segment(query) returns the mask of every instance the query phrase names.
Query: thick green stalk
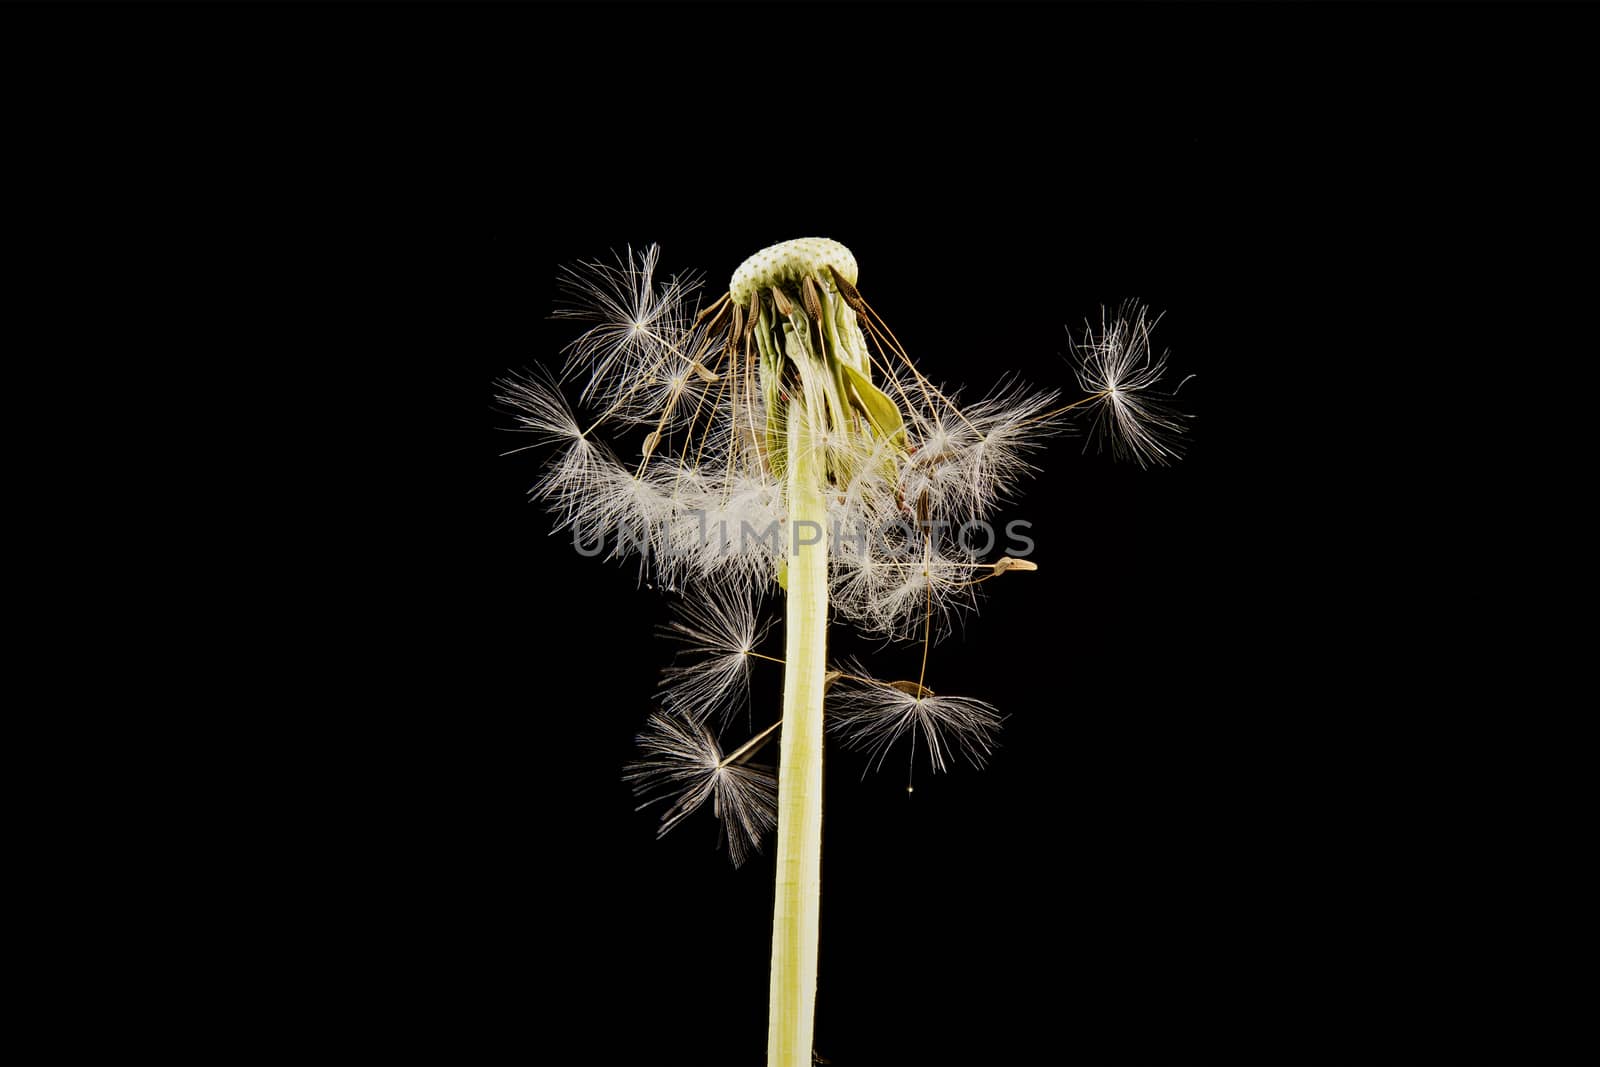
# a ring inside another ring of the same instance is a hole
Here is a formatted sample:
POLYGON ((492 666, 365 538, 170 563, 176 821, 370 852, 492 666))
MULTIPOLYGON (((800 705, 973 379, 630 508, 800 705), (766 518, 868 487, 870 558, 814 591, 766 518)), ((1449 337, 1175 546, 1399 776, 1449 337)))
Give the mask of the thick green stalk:
POLYGON ((822 420, 822 410, 810 412, 799 401, 789 407, 787 489, 790 524, 787 569, 786 660, 779 775, 777 868, 769 1008, 768 1067, 811 1067, 819 934, 824 682, 826 671, 828 572, 823 457, 811 433, 811 418, 822 420))

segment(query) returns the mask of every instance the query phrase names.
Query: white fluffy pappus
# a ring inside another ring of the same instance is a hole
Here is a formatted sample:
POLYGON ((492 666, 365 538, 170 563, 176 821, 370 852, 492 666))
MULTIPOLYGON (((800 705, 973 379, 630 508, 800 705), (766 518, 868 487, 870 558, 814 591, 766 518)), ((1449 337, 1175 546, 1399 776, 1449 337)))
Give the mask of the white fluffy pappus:
POLYGON ((685 718, 701 723, 717 715, 725 722, 747 706, 751 655, 774 624, 760 619, 759 597, 746 585, 716 584, 688 587, 673 607, 674 619, 660 632, 684 646, 676 662, 664 671, 661 693, 685 718))
POLYGON ((562 268, 557 280, 561 298, 552 317, 591 323, 587 329, 567 347, 563 378, 587 377, 580 396, 585 404, 610 405, 634 393, 640 381, 673 361, 674 352, 685 343, 693 318, 693 301, 701 282, 692 275, 676 276, 658 284, 659 246, 652 244, 639 253, 630 248, 615 256, 615 262, 589 261, 562 268))
POLYGON ((1154 355, 1149 336, 1155 325, 1144 306, 1131 300, 1123 305, 1114 319, 1103 309, 1100 330, 1087 329, 1083 341, 1072 348, 1080 387, 1093 397, 1089 444, 1109 448, 1116 457, 1136 461, 1141 468, 1168 463, 1180 457, 1186 417, 1170 404, 1171 395, 1155 389, 1167 369, 1167 354, 1154 355))
POLYGON ((672 801, 661 817, 658 836, 663 836, 711 799, 714 813, 722 822, 732 862, 739 867, 753 851, 759 851, 762 837, 777 825, 776 776, 771 767, 744 763, 736 752, 726 759, 716 739, 706 726, 662 712, 650 714, 644 730, 636 739, 643 757, 627 765, 623 776, 638 797, 645 798, 638 811, 660 802, 672 801))
POLYGON ((995 735, 1004 720, 994 707, 977 699, 937 695, 915 683, 890 683, 869 678, 860 664, 852 660, 826 697, 830 729, 850 748, 866 751, 869 769, 880 768, 892 746, 908 737, 914 750, 920 737, 934 772, 945 772, 950 758, 957 753, 979 769, 995 748, 995 735))

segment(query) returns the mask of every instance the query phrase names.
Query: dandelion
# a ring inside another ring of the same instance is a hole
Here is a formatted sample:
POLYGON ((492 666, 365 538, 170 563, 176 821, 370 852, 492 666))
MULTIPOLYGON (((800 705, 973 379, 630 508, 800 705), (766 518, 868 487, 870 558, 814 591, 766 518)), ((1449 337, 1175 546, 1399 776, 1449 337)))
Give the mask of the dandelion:
POLYGON ((643 754, 624 773, 646 804, 665 803, 660 832, 679 826, 710 799, 736 866, 775 828, 777 871, 769 994, 768 1062, 786 1067, 810 1064, 819 921, 822 761, 825 725, 875 769, 901 744, 943 772, 958 758, 980 767, 994 750, 1002 715, 982 700, 935 693, 928 685, 930 648, 990 579, 1038 567, 968 539, 1032 474, 1043 442, 1088 415, 1093 440, 1145 465, 1175 458, 1182 418, 1156 390, 1166 358, 1152 358, 1145 310, 1130 304, 1074 351, 1083 399, 1060 405, 1057 394, 1008 379, 973 404, 925 376, 860 290, 856 257, 837 240, 806 238, 771 246, 743 261, 724 292, 708 299, 698 275, 660 276, 657 247, 566 269, 558 316, 585 324, 566 352, 562 376, 526 375, 503 380, 498 397, 522 431, 557 450, 533 492, 582 545, 605 544, 605 558, 636 560, 641 574, 683 592, 665 634, 681 645, 638 742, 643 754), (854 663, 830 670, 825 643, 830 616, 878 637, 920 644, 917 681, 882 682, 854 663), (730 727, 749 703, 751 671, 766 666, 783 671, 782 715, 726 755, 712 726, 730 727), (782 593, 783 649, 761 647, 772 626, 759 607, 782 593), (773 738, 779 743, 777 772, 749 762, 773 738), (576 387, 579 407, 569 406, 562 387, 576 387))

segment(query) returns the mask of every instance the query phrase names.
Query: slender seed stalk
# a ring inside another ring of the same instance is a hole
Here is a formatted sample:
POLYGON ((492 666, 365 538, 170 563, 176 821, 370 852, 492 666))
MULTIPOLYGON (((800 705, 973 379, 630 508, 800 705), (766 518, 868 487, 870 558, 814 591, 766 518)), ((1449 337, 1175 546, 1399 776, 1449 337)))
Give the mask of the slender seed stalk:
POLYGON ((790 523, 787 570, 786 659, 779 772, 776 883, 769 1006, 768 1067, 808 1067, 811 1063, 819 929, 822 804, 823 719, 828 601, 828 566, 823 487, 825 476, 823 458, 811 432, 810 414, 798 400, 790 407, 788 442, 788 496, 790 523))

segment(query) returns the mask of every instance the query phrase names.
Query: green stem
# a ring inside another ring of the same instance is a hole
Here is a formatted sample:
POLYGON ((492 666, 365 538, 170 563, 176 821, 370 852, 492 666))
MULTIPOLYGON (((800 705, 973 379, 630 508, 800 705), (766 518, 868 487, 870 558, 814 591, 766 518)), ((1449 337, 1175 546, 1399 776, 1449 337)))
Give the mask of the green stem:
POLYGON ((793 403, 789 409, 787 489, 790 525, 787 570, 786 661, 779 775, 777 867, 769 1009, 768 1067, 811 1067, 819 924, 822 805, 823 709, 828 591, 824 460, 811 435, 811 418, 821 419, 822 411, 808 412, 804 403, 793 403))

